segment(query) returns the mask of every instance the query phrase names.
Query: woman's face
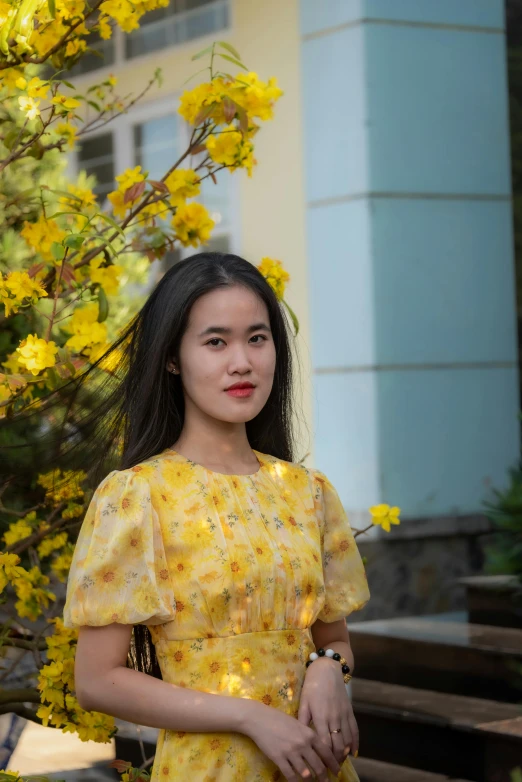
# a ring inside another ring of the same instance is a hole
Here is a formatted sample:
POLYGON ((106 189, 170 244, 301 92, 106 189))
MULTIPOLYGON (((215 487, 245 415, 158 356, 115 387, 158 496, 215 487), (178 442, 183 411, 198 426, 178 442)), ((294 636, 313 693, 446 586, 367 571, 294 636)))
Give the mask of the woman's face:
POLYGON ((276 354, 270 326, 267 307, 261 299, 249 289, 239 285, 217 289, 201 296, 192 307, 189 317, 188 327, 181 340, 178 365, 185 397, 186 414, 190 414, 190 408, 197 408, 205 414, 221 421, 239 423, 251 420, 262 410, 271 392, 276 364, 276 354), (249 390, 227 390, 239 383, 254 386, 249 390))

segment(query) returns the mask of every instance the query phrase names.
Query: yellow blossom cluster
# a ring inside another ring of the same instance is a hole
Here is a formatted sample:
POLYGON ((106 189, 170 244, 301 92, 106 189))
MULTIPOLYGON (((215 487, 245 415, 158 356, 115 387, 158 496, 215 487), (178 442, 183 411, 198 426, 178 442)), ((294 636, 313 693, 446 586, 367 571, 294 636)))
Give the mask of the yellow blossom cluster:
POLYGON ((126 193, 134 186, 144 182, 146 177, 142 170, 140 164, 132 169, 126 169, 121 175, 115 176, 118 183, 118 189, 108 194, 108 200, 112 203, 114 215, 121 218, 125 217, 127 211, 131 209, 141 197, 141 193, 132 199, 127 194, 127 200, 125 200, 126 193))
POLYGON ((59 469, 55 469, 47 473, 39 475, 37 482, 39 485, 46 489, 45 501, 53 505, 57 505, 63 502, 68 502, 78 500, 83 500, 84 494, 81 484, 87 476, 85 472, 81 470, 70 470, 62 471, 59 469))
POLYGON ((206 142, 206 145, 209 155, 214 162, 229 167, 232 171, 242 167, 246 169, 249 176, 251 176, 253 167, 256 162, 253 156, 254 146, 251 140, 253 134, 258 128, 252 128, 250 134, 241 132, 232 124, 225 127, 220 133, 210 135, 206 142))
POLYGON ((123 266, 119 264, 113 264, 102 266, 104 259, 102 255, 98 255, 89 263, 89 275, 92 282, 97 283, 102 287, 107 295, 117 295, 119 288, 120 277, 123 271, 123 266))
POLYGON ((107 338, 107 327, 105 323, 98 323, 99 311, 99 306, 98 302, 90 302, 86 306, 76 308, 69 322, 65 328, 74 335, 66 341, 65 345, 75 351, 80 353, 88 347, 97 346, 106 342, 107 338))
POLYGON ((55 366, 58 349, 54 341, 50 341, 40 338, 36 335, 29 334, 20 344, 17 349, 18 355, 18 362, 23 366, 34 376, 38 375, 44 369, 55 366))
POLYGON ((266 83, 260 80, 257 74, 253 72, 240 74, 234 79, 215 78, 211 81, 203 83, 181 95, 179 112, 183 118, 192 125, 199 124, 197 120, 212 119, 215 125, 227 124, 235 117, 240 118, 242 112, 246 113, 250 119, 258 118, 262 120, 269 120, 273 118, 273 105, 283 93, 277 85, 277 80, 273 77, 266 83))
POLYGON ((60 228, 55 220, 51 219, 46 219, 45 215, 41 214, 36 222, 31 222, 25 221, 22 229, 20 233, 30 247, 37 251, 44 260, 51 261, 53 260, 51 249, 53 242, 61 243, 65 237, 66 233, 60 228))
POLYGON ((400 508, 396 506, 391 507, 387 504, 378 504, 380 505, 372 506, 369 510, 372 518, 372 522, 374 525, 381 526, 386 532, 390 532, 391 528, 391 525, 396 525, 400 524, 399 513, 400 515, 400 508))
POLYGON ((208 241, 212 230, 215 224, 205 207, 198 203, 190 203, 178 207, 172 221, 172 226, 176 233, 176 237, 183 246, 187 246, 191 245, 195 247, 208 241))
POLYGON ((196 171, 189 169, 174 169, 165 180, 165 184, 168 189, 170 194, 168 199, 171 206, 176 207, 183 205, 188 198, 196 197, 200 192, 200 178, 196 171))
POLYGON ((286 283, 289 281, 290 277, 289 273, 283 268, 281 261, 269 258, 270 257, 263 257, 257 268, 266 279, 274 291, 278 300, 282 300, 284 296, 285 288, 286 283))
POLYGON ((91 9, 86 0, 56 0, 52 3, 41 0, 19 0, 19 2, 0 2, 0 55, 15 62, 23 55, 27 58, 34 54, 44 61, 53 52, 52 58, 55 65, 67 58, 77 57, 86 49, 88 36, 93 32, 98 32, 103 39, 111 38, 113 24, 118 24, 123 31, 130 32, 138 28, 140 20, 144 13, 168 5, 169 0, 105 0, 101 3, 97 20, 95 25, 85 23, 91 9))
POLYGON ((87 712, 80 707, 74 693, 74 661, 77 638, 77 630, 65 627, 61 618, 57 617, 51 620, 54 625, 54 633, 46 638, 48 664, 42 667, 39 673, 38 688, 41 694, 41 705, 36 713, 46 727, 50 724, 64 732, 76 732, 82 741, 92 740, 97 742, 108 743, 115 732, 114 721, 112 717, 95 712, 87 712))
POLYGON ((15 609, 20 617, 36 621, 41 614, 43 609, 48 607, 50 602, 56 599, 55 595, 45 587, 49 584, 49 577, 42 573, 40 569, 36 566, 28 570, 21 566, 19 556, 12 553, 1 553, 0 558, 0 593, 4 590, 8 583, 12 584, 18 599, 15 603, 15 609))
POLYGON ((49 296, 47 292, 38 281, 30 277, 28 273, 23 271, 14 271, 7 274, 5 278, 0 272, 0 303, 4 304, 6 317, 18 312, 21 307, 36 303, 40 298, 49 296))

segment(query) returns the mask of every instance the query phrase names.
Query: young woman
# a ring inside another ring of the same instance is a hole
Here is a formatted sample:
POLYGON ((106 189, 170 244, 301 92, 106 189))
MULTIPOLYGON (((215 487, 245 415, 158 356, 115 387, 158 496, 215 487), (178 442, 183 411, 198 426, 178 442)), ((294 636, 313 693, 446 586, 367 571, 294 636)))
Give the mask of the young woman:
POLYGON ((338 495, 324 474, 292 461, 291 356, 286 320, 273 290, 254 266, 233 254, 201 253, 179 263, 165 274, 123 337, 127 359, 118 420, 126 419, 122 461, 98 485, 84 519, 70 572, 64 616, 66 626, 80 627, 75 672, 77 698, 84 708, 161 729, 152 774, 153 782, 255 782, 310 779, 356 781, 358 777, 347 755, 358 750, 357 726, 345 685, 346 666, 355 667, 344 617, 365 605, 370 596, 362 561, 338 495), (308 664, 310 652, 333 649, 308 664))

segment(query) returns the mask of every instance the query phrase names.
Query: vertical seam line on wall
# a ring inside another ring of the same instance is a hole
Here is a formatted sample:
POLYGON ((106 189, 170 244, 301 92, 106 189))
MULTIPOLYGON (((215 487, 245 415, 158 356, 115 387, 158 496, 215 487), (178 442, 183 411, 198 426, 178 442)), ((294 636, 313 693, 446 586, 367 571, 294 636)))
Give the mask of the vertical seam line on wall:
POLYGON ((502 27, 484 27, 476 25, 471 25, 399 20, 380 18, 362 18, 348 22, 342 23, 316 31, 302 34, 302 40, 306 41, 328 36, 343 31, 364 25, 368 25, 372 24, 378 26, 402 27, 428 29, 459 32, 466 33, 477 33, 493 35, 503 35, 506 30, 502 27))

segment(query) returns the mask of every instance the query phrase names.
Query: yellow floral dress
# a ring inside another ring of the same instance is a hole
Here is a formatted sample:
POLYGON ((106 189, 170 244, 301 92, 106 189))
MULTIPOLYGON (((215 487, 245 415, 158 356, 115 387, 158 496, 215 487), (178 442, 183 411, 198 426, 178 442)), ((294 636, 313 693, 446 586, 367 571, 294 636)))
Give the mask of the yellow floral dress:
MULTIPOLYGON (((331 623, 363 607, 370 597, 363 564, 347 518, 335 489, 323 473, 255 451, 261 468, 250 475, 228 475, 209 470, 168 449, 134 467, 110 472, 97 488, 90 503, 78 538, 68 581, 64 620, 67 627, 116 623, 149 625, 164 681, 224 696, 255 699, 297 718, 308 653, 315 650, 310 629, 316 619, 331 623)), ((269 782, 284 781, 283 774, 249 737, 235 732, 201 733, 161 730, 152 775, 153 782, 269 782)), ((342 765, 342 781, 357 782, 357 775, 348 757, 342 765)))

